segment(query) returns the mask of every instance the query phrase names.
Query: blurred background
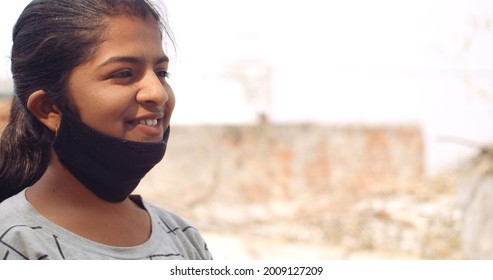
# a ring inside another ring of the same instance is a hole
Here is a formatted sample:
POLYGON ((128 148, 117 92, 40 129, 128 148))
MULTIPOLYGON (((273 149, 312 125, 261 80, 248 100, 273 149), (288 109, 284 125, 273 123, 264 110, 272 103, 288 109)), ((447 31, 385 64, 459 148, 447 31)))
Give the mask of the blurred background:
MULTIPOLYGON (((492 151, 493 147, 493 21, 493 3, 486 0, 415 0, 411 1, 373 0, 326 1, 308 0, 235 0, 165 0, 165 6, 176 45, 165 45, 171 57, 170 82, 177 97, 168 152, 164 160, 148 174, 137 190, 147 199, 172 210, 193 221, 203 233, 216 259, 464 259, 493 258, 493 221, 487 216, 493 209, 492 151)), ((12 89, 9 59, 12 25, 29 0, 0 3, 0 89, 3 123, 7 118, 12 89)))

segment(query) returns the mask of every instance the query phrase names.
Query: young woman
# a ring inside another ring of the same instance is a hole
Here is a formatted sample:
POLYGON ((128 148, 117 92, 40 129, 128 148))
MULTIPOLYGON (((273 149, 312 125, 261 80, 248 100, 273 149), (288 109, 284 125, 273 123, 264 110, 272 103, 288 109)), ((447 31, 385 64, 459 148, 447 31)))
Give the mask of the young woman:
POLYGON ((144 201, 139 196, 130 195, 142 178, 164 156, 170 129, 169 125, 175 102, 174 94, 166 79, 169 60, 162 47, 163 37, 168 35, 163 19, 154 7, 146 0, 34 0, 24 9, 13 30, 12 67, 15 91, 9 122, 2 135, 0 148, 0 259, 212 259, 207 246, 196 228, 178 216, 144 201))

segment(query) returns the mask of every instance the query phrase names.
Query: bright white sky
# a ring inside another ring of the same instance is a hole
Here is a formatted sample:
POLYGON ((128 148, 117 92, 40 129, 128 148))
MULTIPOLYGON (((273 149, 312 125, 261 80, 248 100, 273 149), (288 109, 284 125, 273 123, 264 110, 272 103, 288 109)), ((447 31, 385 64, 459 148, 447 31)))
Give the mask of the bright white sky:
MULTIPOLYGON (((270 99, 266 106, 273 122, 293 122, 395 124, 413 123, 422 125, 425 133, 428 170, 434 171, 476 151, 460 145, 437 141, 440 136, 458 137, 480 143, 493 143, 493 6, 493 2, 486 0, 329 0, 325 1, 313 0, 166 0, 170 23, 177 42, 177 53, 172 55, 171 79, 178 101, 173 121, 177 124, 222 123, 250 123, 255 121, 255 109, 260 103, 246 102, 245 85, 232 73, 244 61, 257 61, 256 66, 266 65, 272 69, 270 99)), ((0 54, 4 62, 0 70, 0 78, 9 76, 8 58, 12 25, 28 0, 0 2, 0 54)))

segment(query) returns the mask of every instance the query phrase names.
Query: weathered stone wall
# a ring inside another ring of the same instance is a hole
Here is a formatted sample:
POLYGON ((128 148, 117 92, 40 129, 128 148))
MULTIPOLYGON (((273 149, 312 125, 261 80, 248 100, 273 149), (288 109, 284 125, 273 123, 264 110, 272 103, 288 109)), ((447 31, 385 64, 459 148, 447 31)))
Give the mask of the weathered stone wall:
POLYGON ((196 190, 210 188, 231 192, 231 197, 240 195, 243 200, 260 201, 280 196, 288 198, 296 197, 307 191, 325 193, 336 191, 388 190, 393 191, 423 177, 423 147, 420 129, 412 126, 386 127, 308 125, 273 125, 266 124, 257 126, 173 126, 167 154, 162 164, 147 178, 146 182, 163 180, 176 188, 196 190))

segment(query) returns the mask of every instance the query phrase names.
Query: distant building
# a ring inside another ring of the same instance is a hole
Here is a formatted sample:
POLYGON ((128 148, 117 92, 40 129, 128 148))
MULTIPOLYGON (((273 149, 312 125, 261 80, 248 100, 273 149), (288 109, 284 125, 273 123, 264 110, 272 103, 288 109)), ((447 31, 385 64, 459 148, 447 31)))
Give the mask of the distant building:
POLYGON ((11 79, 7 79, 3 78, 5 79, 0 79, 0 98, 2 99, 11 97, 13 94, 13 80, 11 79))

